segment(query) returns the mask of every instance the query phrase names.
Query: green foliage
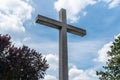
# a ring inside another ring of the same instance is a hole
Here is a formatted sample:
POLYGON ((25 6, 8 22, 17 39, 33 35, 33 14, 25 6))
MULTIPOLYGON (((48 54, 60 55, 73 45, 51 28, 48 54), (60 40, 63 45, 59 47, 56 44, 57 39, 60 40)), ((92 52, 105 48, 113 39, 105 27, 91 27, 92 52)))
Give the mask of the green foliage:
POLYGON ((100 80, 120 80, 120 35, 116 40, 115 38, 115 42, 114 40, 112 47, 111 45, 111 50, 107 52, 107 53, 110 58, 110 60, 109 58, 106 64, 108 64, 102 68, 106 69, 104 70, 106 71, 97 71, 96 73, 99 77, 100 80))
POLYGON ((10 36, 6 35, 0 35, 0 80, 37 80, 41 78, 44 78, 45 72, 48 67, 47 60, 39 53, 34 50, 27 47, 28 46, 19 47, 21 48, 16 47, 13 45, 11 45, 10 36))

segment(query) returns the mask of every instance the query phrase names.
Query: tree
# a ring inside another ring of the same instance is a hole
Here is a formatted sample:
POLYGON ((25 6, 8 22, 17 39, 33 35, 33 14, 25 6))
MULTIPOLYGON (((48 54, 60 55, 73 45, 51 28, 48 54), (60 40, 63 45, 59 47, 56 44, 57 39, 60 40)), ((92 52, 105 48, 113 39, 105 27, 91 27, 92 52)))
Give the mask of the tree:
POLYGON ((118 36, 113 43, 112 47, 111 45, 111 50, 107 52, 107 53, 110 58, 110 60, 109 58, 106 64, 108 65, 102 67, 106 70, 104 71, 97 71, 97 73, 96 73, 99 77, 100 80, 120 80, 120 36, 118 36))
POLYGON ((45 72, 47 69, 49 65, 47 64, 47 60, 39 53, 37 52, 33 49, 28 48, 27 46, 19 47, 20 48, 13 46, 15 45, 12 45, 10 40, 11 38, 10 36, 6 35, 0 35, 0 80, 38 80, 40 78, 44 78, 45 72))

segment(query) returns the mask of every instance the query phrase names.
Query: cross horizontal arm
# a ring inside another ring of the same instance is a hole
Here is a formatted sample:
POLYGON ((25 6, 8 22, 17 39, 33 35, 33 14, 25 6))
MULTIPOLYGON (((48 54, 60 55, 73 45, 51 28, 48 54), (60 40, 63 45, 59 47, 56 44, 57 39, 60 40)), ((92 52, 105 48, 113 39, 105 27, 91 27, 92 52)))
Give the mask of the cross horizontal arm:
POLYGON ((86 34, 86 30, 72 26, 73 25, 68 25, 67 28, 67 32, 80 36, 85 36, 86 34))
POLYGON ((61 22, 57 21, 53 19, 51 19, 47 17, 39 15, 38 15, 36 19, 36 23, 42 24, 47 26, 50 27, 58 29, 62 28, 61 27, 61 22))
MULTIPOLYGON (((56 21, 58 20, 51 19, 47 17, 40 15, 38 15, 36 19, 36 23, 37 23, 48 26, 49 27, 51 27, 57 29, 61 29, 63 26, 62 22, 56 21)), ((86 35, 86 30, 72 26, 73 25, 66 24, 67 28, 67 32, 80 36, 82 36, 86 35)), ((64 24, 64 26, 65 26, 65 25, 64 24)))

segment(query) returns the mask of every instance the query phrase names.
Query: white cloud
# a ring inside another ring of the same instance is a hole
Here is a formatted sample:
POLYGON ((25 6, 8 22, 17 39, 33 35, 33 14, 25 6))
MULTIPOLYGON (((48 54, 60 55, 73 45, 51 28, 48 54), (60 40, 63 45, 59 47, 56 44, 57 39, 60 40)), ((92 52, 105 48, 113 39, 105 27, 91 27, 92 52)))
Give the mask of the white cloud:
POLYGON ((105 2, 108 3, 112 1, 113 0, 100 0, 105 2))
POLYGON ((46 54, 46 58, 49 64, 49 69, 52 70, 57 70, 58 68, 58 56, 56 56, 52 54, 48 54, 47 56, 46 54))
POLYGON ((108 4, 108 8, 111 9, 119 6, 120 4, 120 0, 99 0, 102 1, 108 4))
POLYGON ((105 63, 107 61, 109 57, 107 56, 107 52, 110 51, 110 47, 112 44, 112 42, 110 42, 106 44, 98 51, 98 58, 94 59, 95 61, 105 63))
POLYGON ((79 19, 81 15, 85 16, 87 14, 86 11, 84 11, 85 8, 90 5, 93 5, 98 1, 94 0, 75 0, 77 1, 71 0, 57 0, 54 4, 56 10, 58 11, 62 8, 68 9, 67 10, 68 15, 68 19, 69 19, 73 22, 75 22, 79 19))
POLYGON ((76 66, 75 66, 69 70, 69 74, 70 78, 68 79, 73 80, 97 80, 98 79, 96 75, 96 71, 93 69, 84 70, 76 68, 76 66))
MULTIPOLYGON (((94 68, 90 69, 82 70, 83 69, 79 69, 76 67, 77 66, 72 64, 70 65, 71 67, 69 70, 69 74, 68 72, 69 76, 69 80, 97 80, 98 79, 96 75, 96 70, 94 68)), ((52 67, 51 66, 54 68, 56 68, 56 65, 58 67, 58 59, 57 56, 52 54, 48 54, 47 56, 46 54, 46 59, 47 59, 50 66, 50 68, 52 67)), ((58 68, 57 69, 54 70, 56 72, 53 74, 50 73, 53 72, 53 70, 54 69, 50 69, 48 70, 50 71, 46 74, 50 74, 45 76, 45 80, 58 80, 58 77, 55 76, 59 75, 55 73, 57 72, 58 72, 58 68)))
MULTIPOLYGON (((103 46, 98 52, 98 56, 95 60, 94 58, 94 61, 101 62, 104 64, 105 63, 106 63, 109 58, 110 58, 107 54, 108 51, 112 51, 111 50, 110 46, 114 45, 112 44, 113 42, 112 41, 108 43, 103 46)), ((114 37, 115 40, 119 35, 120 37, 120 34, 119 34, 115 36, 114 37)))
POLYGON ((13 31, 24 32, 25 30, 24 25, 23 27, 23 22, 26 21, 26 20, 31 18, 31 14, 33 9, 31 5, 26 2, 22 0, 0 0, 0 30, 4 32, 5 31, 13 31))
POLYGON ((54 76, 50 75, 46 75, 44 79, 45 80, 56 80, 58 79, 54 76))
POLYGON ((67 15, 69 20, 70 18, 71 22, 77 22, 78 20, 81 16, 85 16, 87 13, 87 11, 85 11, 85 8, 91 5, 92 6, 97 3, 99 2, 103 2, 107 3, 109 9, 114 8, 120 5, 120 0, 75 0, 77 1, 71 0, 57 0, 54 4, 55 9, 58 11, 62 8, 65 8, 66 9, 68 14, 67 15))
POLYGON ((120 0, 112 0, 109 4, 109 9, 114 8, 120 6, 120 0))

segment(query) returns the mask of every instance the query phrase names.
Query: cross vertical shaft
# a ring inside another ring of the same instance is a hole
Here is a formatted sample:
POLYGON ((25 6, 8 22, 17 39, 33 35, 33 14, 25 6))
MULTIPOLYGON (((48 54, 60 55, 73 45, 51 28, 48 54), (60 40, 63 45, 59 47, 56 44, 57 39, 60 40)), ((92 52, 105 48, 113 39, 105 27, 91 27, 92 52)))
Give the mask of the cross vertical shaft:
POLYGON ((59 13, 59 21, 63 23, 62 26, 64 26, 60 29, 62 30, 59 30, 59 80, 68 80, 68 56, 67 43, 67 32, 66 19, 66 10, 62 9, 61 9, 59 13))

